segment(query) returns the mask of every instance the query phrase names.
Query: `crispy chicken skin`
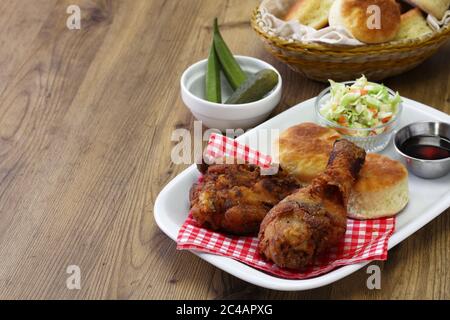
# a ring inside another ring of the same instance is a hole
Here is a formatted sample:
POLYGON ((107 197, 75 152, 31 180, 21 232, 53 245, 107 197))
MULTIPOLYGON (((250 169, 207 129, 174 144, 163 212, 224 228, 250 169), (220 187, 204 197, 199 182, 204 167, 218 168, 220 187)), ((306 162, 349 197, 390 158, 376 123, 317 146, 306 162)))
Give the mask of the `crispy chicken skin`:
POLYGON ((296 269, 301 269, 314 263, 316 257, 328 249, 337 245, 345 235, 347 220, 346 204, 352 187, 365 160, 365 151, 347 140, 340 140, 335 143, 325 171, 312 181, 310 185, 287 197, 272 209, 265 217, 261 225, 259 235, 259 250, 262 256, 281 267, 296 269))
POLYGON ((208 166, 203 165, 198 168, 204 173, 201 182, 193 185, 190 192, 191 208, 192 215, 199 224, 213 230, 219 230, 238 235, 246 235, 257 234, 261 222, 269 210, 281 200, 298 189, 299 185, 293 178, 281 171, 276 175, 262 176, 258 166, 244 164, 217 164, 208 166))

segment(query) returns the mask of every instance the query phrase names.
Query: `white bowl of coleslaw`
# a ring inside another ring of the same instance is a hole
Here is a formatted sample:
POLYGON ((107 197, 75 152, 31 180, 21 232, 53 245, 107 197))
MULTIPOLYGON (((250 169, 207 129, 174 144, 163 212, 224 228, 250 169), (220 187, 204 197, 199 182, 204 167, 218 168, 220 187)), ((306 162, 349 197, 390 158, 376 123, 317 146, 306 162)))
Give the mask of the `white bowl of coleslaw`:
POLYGON ((392 90, 383 85, 367 81, 368 80, 363 76, 355 81, 351 81, 339 83, 330 80, 330 87, 321 92, 317 98, 315 103, 316 115, 317 121, 322 125, 335 129, 346 139, 353 142, 364 149, 368 152, 378 152, 382 150, 387 146, 398 123, 403 109, 402 102, 400 95, 392 90))

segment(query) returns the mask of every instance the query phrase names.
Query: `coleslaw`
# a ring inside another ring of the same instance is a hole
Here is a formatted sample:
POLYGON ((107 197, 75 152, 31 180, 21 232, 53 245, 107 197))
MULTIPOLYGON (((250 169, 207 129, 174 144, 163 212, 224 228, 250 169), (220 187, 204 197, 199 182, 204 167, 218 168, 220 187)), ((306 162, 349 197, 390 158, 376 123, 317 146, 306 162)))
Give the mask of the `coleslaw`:
POLYGON ((343 83, 339 83, 329 80, 331 86, 330 91, 330 97, 320 108, 320 114, 328 120, 344 127, 355 129, 368 129, 373 128, 373 130, 360 130, 357 134, 361 136, 376 135, 385 131, 383 125, 388 123, 395 117, 398 112, 399 106, 402 101, 398 92, 392 96, 384 85, 371 82, 370 83, 364 75, 351 85, 347 85, 343 83))

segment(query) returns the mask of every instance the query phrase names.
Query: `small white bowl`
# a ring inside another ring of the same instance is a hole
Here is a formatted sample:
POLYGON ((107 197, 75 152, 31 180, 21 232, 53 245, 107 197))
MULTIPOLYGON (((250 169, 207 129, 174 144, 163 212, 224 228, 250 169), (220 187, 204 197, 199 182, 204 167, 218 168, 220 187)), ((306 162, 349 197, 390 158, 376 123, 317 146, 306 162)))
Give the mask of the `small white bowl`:
MULTIPOLYGON (((224 131, 227 129, 247 129, 253 127, 267 119, 273 109, 277 106, 281 99, 282 79, 278 71, 271 65, 261 60, 255 58, 243 56, 234 56, 243 70, 248 74, 253 74, 263 69, 273 69, 278 75, 279 81, 275 88, 260 100, 251 103, 241 104, 232 104, 216 103, 210 102, 204 99, 205 79, 207 59, 198 62, 186 69, 181 78, 181 95, 183 101, 193 114, 197 120, 202 121, 205 126, 209 128, 214 128, 224 131)), ((222 95, 222 101, 226 101, 233 91, 227 81, 223 74, 221 75, 222 95)))

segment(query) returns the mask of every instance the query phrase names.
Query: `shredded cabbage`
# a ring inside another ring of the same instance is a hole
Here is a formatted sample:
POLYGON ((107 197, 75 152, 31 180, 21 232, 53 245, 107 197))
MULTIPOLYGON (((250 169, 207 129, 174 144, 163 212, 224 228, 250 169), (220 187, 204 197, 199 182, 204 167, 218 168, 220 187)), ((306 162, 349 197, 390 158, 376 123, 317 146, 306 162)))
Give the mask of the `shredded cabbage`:
POLYGON ((375 129, 375 128, 381 126, 391 120, 397 114, 399 105, 402 101, 398 91, 393 97, 384 85, 369 82, 364 75, 358 79, 350 86, 329 80, 331 86, 330 97, 320 108, 321 115, 330 121, 344 127, 359 129, 365 128, 367 129, 374 128, 373 130, 367 130, 357 134, 363 136, 383 133, 384 129, 375 129))

